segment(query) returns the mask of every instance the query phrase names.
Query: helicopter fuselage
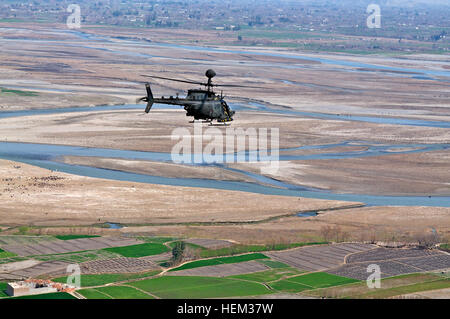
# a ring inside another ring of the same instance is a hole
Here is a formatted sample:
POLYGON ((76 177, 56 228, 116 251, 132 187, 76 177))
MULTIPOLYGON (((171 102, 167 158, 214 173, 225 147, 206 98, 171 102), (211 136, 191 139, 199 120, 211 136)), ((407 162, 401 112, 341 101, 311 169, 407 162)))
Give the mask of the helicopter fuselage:
POLYGON ((186 116, 192 116, 196 120, 210 120, 208 121, 216 120, 219 122, 229 122, 233 120, 232 116, 235 114, 226 103, 221 96, 215 94, 214 92, 205 90, 189 90, 186 98, 182 98, 170 96, 170 97, 153 98, 153 103, 154 103, 185 106, 184 107, 187 113, 186 116))
POLYGON ((201 85, 207 89, 194 89, 188 90, 188 95, 184 98, 179 98, 178 93, 176 97, 171 96, 168 98, 163 97, 155 99, 151 90, 150 83, 146 83, 147 96, 137 100, 147 102, 145 112, 149 113, 154 103, 177 105, 183 106, 187 113, 186 115, 194 117, 194 120, 202 120, 211 121, 215 120, 223 123, 233 121, 233 116, 235 113, 224 100, 223 94, 218 95, 213 92, 213 87, 245 87, 245 86, 233 84, 213 84, 211 79, 217 75, 213 69, 208 69, 205 74, 208 79, 207 83, 157 76, 150 76, 144 75, 142 76, 171 81, 201 85))

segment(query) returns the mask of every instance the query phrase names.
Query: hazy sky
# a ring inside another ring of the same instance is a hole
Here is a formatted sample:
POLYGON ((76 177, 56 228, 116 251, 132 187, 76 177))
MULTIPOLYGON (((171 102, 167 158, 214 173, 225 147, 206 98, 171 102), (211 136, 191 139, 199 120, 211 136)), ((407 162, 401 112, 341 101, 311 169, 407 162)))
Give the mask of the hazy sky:
MULTIPOLYGON (((333 3, 344 3, 348 4, 355 3, 363 4, 366 3, 370 4, 371 3, 383 5, 394 6, 411 6, 419 4, 426 4, 435 5, 437 4, 450 6, 450 0, 271 0, 277 2, 288 2, 311 3, 318 2, 322 3, 326 2, 333 3)), ((233 0, 238 1, 240 0, 233 0)))

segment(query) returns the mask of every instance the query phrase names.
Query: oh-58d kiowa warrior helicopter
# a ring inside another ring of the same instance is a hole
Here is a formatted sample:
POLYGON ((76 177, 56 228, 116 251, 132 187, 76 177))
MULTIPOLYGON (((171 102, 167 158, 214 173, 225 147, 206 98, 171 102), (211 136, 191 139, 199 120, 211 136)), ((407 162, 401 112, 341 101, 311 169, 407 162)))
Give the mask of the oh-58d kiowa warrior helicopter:
POLYGON ((171 96, 167 98, 163 97, 159 98, 154 97, 149 83, 146 83, 147 96, 139 99, 137 102, 145 101, 147 104, 145 112, 149 113, 154 103, 185 106, 183 107, 187 112, 186 116, 190 116, 194 117, 194 120, 203 120, 210 123, 215 120, 219 123, 227 124, 227 122, 233 121, 233 116, 235 113, 228 105, 225 101, 223 94, 217 95, 213 90, 214 87, 244 87, 251 88, 253 87, 238 85, 227 84, 221 85, 212 83, 212 78, 216 76, 215 70, 208 69, 205 74, 208 79, 207 83, 183 80, 156 76, 150 76, 144 75, 142 76, 153 78, 200 85, 205 86, 206 89, 189 89, 186 97, 184 98, 175 97, 171 96))

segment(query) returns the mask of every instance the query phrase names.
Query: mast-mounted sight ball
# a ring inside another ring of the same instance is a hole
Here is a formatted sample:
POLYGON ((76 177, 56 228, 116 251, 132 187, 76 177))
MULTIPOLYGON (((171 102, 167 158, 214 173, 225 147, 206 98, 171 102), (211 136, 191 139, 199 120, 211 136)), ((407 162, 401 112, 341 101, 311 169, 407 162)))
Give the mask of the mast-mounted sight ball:
POLYGON ((206 74, 206 78, 207 77, 210 79, 216 76, 216 74, 214 70, 210 69, 209 68, 206 72, 205 76, 206 74))

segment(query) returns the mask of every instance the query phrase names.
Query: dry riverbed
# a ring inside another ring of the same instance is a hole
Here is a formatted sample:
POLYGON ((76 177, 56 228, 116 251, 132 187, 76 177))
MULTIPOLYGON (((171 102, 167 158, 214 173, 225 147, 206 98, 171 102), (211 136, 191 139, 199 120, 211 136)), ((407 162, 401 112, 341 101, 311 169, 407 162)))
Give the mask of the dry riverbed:
POLYGON ((329 208, 344 207, 355 203, 256 194, 232 191, 145 184, 97 179, 55 172, 24 164, 4 160, 0 160, 0 199, 2 203, 0 210, 0 218, 2 225, 11 226, 19 225, 62 226, 87 225, 108 222, 139 224, 153 223, 158 224, 162 223, 225 222, 246 222, 263 220, 274 217, 293 214, 299 211, 320 210, 329 208))

